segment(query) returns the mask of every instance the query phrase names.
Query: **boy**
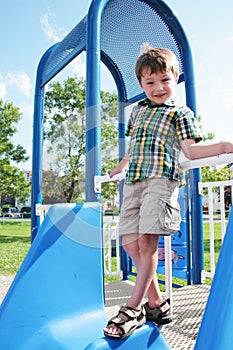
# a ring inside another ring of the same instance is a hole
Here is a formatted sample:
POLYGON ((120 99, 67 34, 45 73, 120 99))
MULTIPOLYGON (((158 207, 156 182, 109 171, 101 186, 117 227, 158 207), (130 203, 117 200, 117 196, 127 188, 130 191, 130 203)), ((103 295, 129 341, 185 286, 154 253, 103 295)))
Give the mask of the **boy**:
POLYGON ((162 300, 157 279, 155 272, 157 267, 158 257, 158 245, 159 235, 170 235, 179 230, 180 220, 179 209, 177 201, 180 176, 181 172, 179 161, 180 150, 182 150, 187 158, 192 159, 212 156, 223 153, 233 153, 233 143, 227 142, 216 143, 211 145, 201 145, 197 144, 202 138, 192 111, 187 106, 179 106, 171 99, 179 78, 179 64, 174 54, 169 50, 161 48, 152 48, 147 44, 137 60, 135 70, 138 81, 147 98, 139 102, 133 110, 129 119, 126 135, 131 137, 128 151, 116 168, 111 172, 110 177, 128 168, 127 172, 123 195, 123 202, 121 210, 119 232, 123 236, 122 241, 123 247, 126 252, 133 260, 138 272, 135 286, 132 295, 125 306, 121 307, 117 316, 110 320, 104 330, 106 336, 117 338, 124 338, 132 334, 134 330, 148 320, 161 324, 167 323, 171 321, 169 313, 170 306, 168 300, 162 300), (147 293, 148 302, 143 305, 143 299, 147 293))

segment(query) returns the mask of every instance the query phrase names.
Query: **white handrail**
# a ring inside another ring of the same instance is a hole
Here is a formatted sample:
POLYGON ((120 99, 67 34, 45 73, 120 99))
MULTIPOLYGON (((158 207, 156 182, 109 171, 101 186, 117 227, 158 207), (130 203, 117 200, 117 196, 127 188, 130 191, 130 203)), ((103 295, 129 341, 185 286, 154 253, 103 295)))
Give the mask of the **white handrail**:
POLYGON ((51 205, 47 204, 48 205, 42 204, 38 204, 37 202, 35 210, 36 216, 39 216, 40 218, 40 223, 41 225, 51 205))
POLYGON ((233 153, 230 153, 226 154, 221 154, 216 156, 208 157, 192 160, 183 161, 181 164, 181 166, 184 171, 187 170, 204 167, 209 166, 233 163, 233 153))
MULTIPOLYGON (((221 154, 216 156, 208 157, 201 158, 193 160, 188 160, 181 162, 181 167, 183 171, 209 166, 233 163, 233 153, 229 153, 227 154, 221 154)), ((101 190, 101 183, 113 181, 120 181, 124 179, 126 174, 126 172, 124 171, 120 173, 115 175, 111 178, 110 178, 109 174, 104 175, 100 176, 94 176, 94 186, 95 192, 100 192, 101 190)))

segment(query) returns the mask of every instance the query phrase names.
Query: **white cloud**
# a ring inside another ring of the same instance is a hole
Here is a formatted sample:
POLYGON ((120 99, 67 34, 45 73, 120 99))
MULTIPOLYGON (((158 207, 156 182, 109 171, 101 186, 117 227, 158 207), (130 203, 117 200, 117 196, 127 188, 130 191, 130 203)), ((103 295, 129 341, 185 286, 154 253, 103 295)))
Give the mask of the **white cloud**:
POLYGON ((43 31, 45 34, 48 40, 54 43, 61 41, 66 33, 66 31, 62 28, 56 28, 56 16, 55 14, 51 12, 50 7, 48 7, 48 12, 43 15, 40 19, 42 26, 43 31))
POLYGON ((33 118, 33 114, 34 108, 33 103, 27 103, 24 101, 20 106, 20 110, 23 115, 24 121, 30 122, 30 120, 31 122, 33 118))
POLYGON ((222 106, 223 110, 228 111, 232 110, 233 106, 233 89, 228 88, 230 89, 225 89, 225 90, 221 99, 222 106))
POLYGON ((85 56, 81 55, 77 57, 71 62, 69 66, 71 69, 74 75, 76 75, 78 77, 83 77, 85 78, 86 73, 86 69, 85 56))
MULTIPOLYGON (((43 31, 45 34, 47 39, 51 42, 55 43, 59 42, 64 39, 65 36, 67 35, 68 31, 61 27, 58 27, 56 21, 56 16, 51 10, 49 6, 48 8, 48 12, 43 15, 40 19, 42 26, 43 31)), ((85 77, 86 73, 86 64, 85 60, 86 60, 84 53, 83 53, 73 60, 68 66, 68 70, 73 74, 77 76, 78 77, 85 77)), ((68 74, 64 71, 60 73, 62 76, 68 74)))
POLYGON ((11 73, 8 73, 5 80, 6 80, 6 84, 10 86, 15 86, 24 96, 29 97, 31 96, 32 89, 32 85, 30 77, 24 72, 18 72, 14 73, 10 72, 11 73))
POLYGON ((232 110, 233 106, 233 76, 229 77, 223 77, 216 82, 215 86, 211 89, 210 90, 210 95, 212 99, 212 103, 214 103, 216 109, 216 105, 220 105, 223 112, 224 111, 228 111, 232 110))
MULTIPOLYGON (((64 39, 65 36, 67 35, 68 31, 61 27, 58 27, 56 21, 56 16, 51 10, 48 6, 48 10, 40 19, 42 25, 42 29, 46 36, 46 37, 50 42, 55 43, 59 42, 64 39)), ((63 77, 68 75, 73 74, 78 77, 85 77, 86 75, 86 58, 84 53, 82 53, 71 62, 67 67, 67 69, 63 70, 59 75, 59 77, 63 77)))
POLYGON ((0 75, 0 100, 1 98, 4 102, 5 101, 7 93, 7 89, 6 84, 4 81, 4 77, 3 79, 2 75, 0 75))

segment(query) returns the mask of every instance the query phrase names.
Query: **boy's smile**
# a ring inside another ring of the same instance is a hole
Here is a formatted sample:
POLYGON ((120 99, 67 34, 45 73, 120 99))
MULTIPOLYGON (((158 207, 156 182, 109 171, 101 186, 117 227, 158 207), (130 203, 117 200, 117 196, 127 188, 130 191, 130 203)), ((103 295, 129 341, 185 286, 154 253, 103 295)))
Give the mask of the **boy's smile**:
POLYGON ((174 92, 177 82, 177 80, 174 75, 171 71, 165 72, 163 72, 151 73, 150 69, 145 69, 141 78, 140 84, 147 97, 152 103, 161 104, 165 103, 165 102, 171 98, 174 92))

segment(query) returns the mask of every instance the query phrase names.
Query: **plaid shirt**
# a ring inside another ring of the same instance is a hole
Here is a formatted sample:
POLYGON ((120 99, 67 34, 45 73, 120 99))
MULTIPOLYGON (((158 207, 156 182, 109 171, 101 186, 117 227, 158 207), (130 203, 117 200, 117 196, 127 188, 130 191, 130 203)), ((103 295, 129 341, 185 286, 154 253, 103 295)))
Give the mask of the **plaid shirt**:
POLYGON ((126 181, 130 183, 152 177, 165 178, 173 180, 180 180, 181 169, 179 161, 179 157, 181 149, 179 141, 191 138, 198 142, 202 139, 200 131, 193 113, 187 106, 176 106, 173 100, 169 100, 166 104, 160 105, 152 105, 148 99, 141 101, 134 107, 129 120, 126 132, 126 136, 131 136, 128 152, 129 156, 129 166, 127 174, 126 181))

